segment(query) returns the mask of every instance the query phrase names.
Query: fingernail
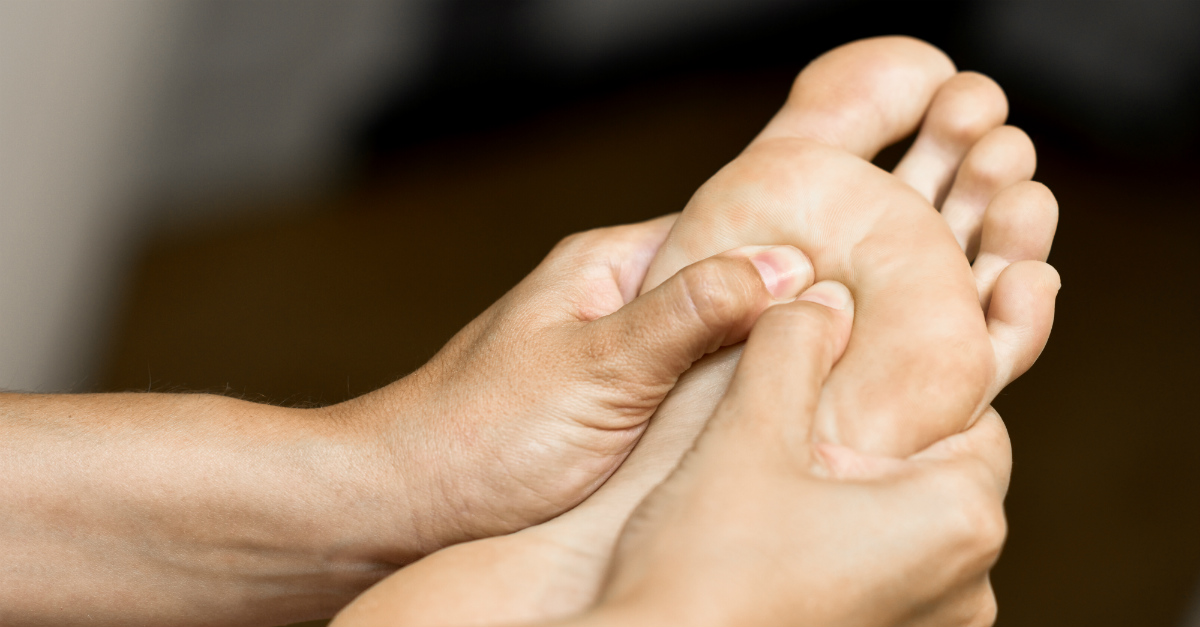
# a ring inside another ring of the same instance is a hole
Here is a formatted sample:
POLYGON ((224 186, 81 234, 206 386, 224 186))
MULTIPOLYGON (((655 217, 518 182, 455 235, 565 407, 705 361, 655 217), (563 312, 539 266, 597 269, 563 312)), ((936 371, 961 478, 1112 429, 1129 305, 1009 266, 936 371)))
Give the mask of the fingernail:
POLYGON ((814 302, 838 310, 844 310, 852 301, 851 293, 844 285, 835 281, 828 280, 819 282, 813 285, 797 298, 797 300, 814 302))
POLYGON ((791 246, 771 246, 750 255, 749 259, 758 271, 768 290, 776 300, 786 300, 794 298, 810 281, 813 273, 811 263, 801 251, 791 246))

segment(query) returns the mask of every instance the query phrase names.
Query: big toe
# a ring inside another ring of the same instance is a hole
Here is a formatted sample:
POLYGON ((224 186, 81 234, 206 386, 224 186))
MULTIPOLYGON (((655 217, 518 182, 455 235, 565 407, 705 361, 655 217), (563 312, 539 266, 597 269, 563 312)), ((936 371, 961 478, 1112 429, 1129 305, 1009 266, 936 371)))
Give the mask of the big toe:
POLYGON ((839 47, 817 58, 804 69, 796 80, 785 105, 755 141, 783 138, 808 139, 843 149, 870 160, 878 151, 915 131, 939 88, 955 74, 955 67, 948 57, 934 46, 910 37, 890 36, 862 40, 839 47))

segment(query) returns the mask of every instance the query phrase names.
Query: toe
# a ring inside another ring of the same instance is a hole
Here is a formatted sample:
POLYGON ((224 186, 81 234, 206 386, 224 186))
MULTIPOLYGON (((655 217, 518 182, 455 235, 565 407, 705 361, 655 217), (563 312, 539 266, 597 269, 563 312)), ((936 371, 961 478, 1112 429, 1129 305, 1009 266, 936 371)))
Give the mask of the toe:
POLYGON ((1058 222, 1058 204, 1050 190, 1043 184, 1025 180, 1000 191, 988 206, 983 218, 978 255, 972 265, 982 305, 987 306, 997 279, 1007 266, 1013 263, 1026 260, 1045 261, 1049 254, 1058 222))
POLYGON ((1060 277, 1055 269, 1043 262, 1028 260, 1014 263, 1005 268, 996 281, 993 296, 987 310, 987 325, 996 361, 995 379, 985 400, 988 404, 1006 386, 1030 368, 1040 354, 1048 339, 1053 321, 1056 297, 1061 285, 1060 277))
POLYGON ((853 42, 830 51, 809 64, 797 79, 783 108, 769 124, 756 141, 778 138, 803 138, 840 148, 870 160, 880 150, 912 133, 920 122, 939 87, 955 73, 954 65, 944 53, 927 43, 907 37, 880 37, 853 42))
POLYGON ((969 258, 973 258, 978 248, 981 224, 989 203, 1000 191, 1018 182, 1031 180, 1036 166, 1036 154, 1032 142, 1024 132, 1013 126, 1001 126, 984 135, 968 152, 941 209, 944 218, 969 258))
POLYGON ((895 169, 894 174, 914 188, 933 204, 940 207, 959 167, 969 150, 990 131, 1003 124, 1008 112, 1008 103, 1002 90, 994 81, 984 75, 972 72, 961 72, 942 85, 933 99, 916 140, 895 169))

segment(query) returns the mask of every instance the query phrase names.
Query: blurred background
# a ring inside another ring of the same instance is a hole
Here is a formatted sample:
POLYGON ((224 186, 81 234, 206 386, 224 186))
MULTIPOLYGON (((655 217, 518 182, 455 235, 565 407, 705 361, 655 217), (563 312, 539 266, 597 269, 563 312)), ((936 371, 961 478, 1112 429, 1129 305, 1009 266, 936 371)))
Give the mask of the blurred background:
MULTIPOLYGON (((333 403, 386 384, 419 366, 461 327, 527 273, 558 239, 572 231, 648 218, 682 208, 695 188, 740 150, 782 102, 794 75, 820 52, 864 36, 903 33, 931 40, 965 68, 993 75, 1011 96, 1011 122, 1028 130, 1040 150, 1038 176, 1059 198, 1062 220, 1051 260, 1064 278, 1054 334, 1039 364, 998 399, 1015 446, 1010 540, 994 576, 1002 626, 1200 626, 1200 414, 1191 398, 1197 381, 1200 208, 1200 2, 1068 2, 1045 0, 954 2, 783 0, 228 0, 124 1, 0 0, 0 389, 39 391, 204 390, 289 405, 333 403)), ((885 167, 900 157, 896 148, 876 160, 885 167)))

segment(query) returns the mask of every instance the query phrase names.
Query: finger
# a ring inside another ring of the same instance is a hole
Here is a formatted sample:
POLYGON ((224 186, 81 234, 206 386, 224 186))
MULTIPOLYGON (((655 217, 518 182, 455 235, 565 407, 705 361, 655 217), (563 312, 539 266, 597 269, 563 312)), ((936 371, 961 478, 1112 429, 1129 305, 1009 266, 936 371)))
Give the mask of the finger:
POLYGON ((993 627, 998 614, 998 606, 990 578, 987 574, 980 576, 975 572, 983 568, 989 570, 994 563, 989 563, 990 556, 984 555, 983 559, 967 560, 966 572, 961 576, 967 580, 956 585, 935 587, 936 591, 941 593, 937 600, 926 604, 923 612, 920 617, 906 623, 911 627, 943 627, 949 625, 961 627, 993 627))
POLYGON ((608 253, 608 261, 619 289, 626 303, 632 301, 637 295, 650 264, 665 241, 680 213, 675 213, 639 223, 604 228, 613 243, 605 248, 608 253))
POLYGON ((751 426, 751 430, 770 438, 782 435, 791 442, 807 441, 807 433, 820 396, 822 386, 834 364, 846 348, 853 320, 853 299, 848 289, 835 281, 824 281, 814 285, 794 302, 773 307, 760 318, 751 333, 727 394, 713 422, 734 420, 751 426))
POLYGON ((998 614, 998 605, 990 577, 985 576, 982 583, 978 589, 978 593, 973 605, 975 611, 968 611, 970 620, 959 623, 971 627, 991 627, 995 624, 998 614))
POLYGON ((719 348, 743 341, 761 313, 774 303, 792 299, 812 283, 813 269, 807 257, 796 248, 789 246, 758 246, 736 249, 686 267, 659 286, 634 300, 614 313, 584 327, 585 339, 583 345, 596 360, 608 366, 603 370, 619 373, 622 379, 632 379, 646 385, 673 385, 677 378, 700 357, 719 348))
POLYGON ((1058 205, 1053 195, 1044 184, 1026 180, 1004 189, 992 200, 984 214, 981 230, 979 250, 972 267, 975 276, 981 303, 986 310, 991 299, 992 290, 1001 272, 1012 263, 1025 260, 1046 261, 1050 251, 1058 222, 1058 205))
POLYGON ((952 550, 941 563, 945 571, 969 578, 984 576, 997 560, 1007 535, 1007 525, 1003 503, 1012 468, 1011 443, 999 415, 989 409, 976 423, 963 432, 944 439, 908 459, 916 470, 909 480, 897 484, 932 517, 929 533, 952 550))
POLYGON ((1061 279, 1054 268, 1043 262, 1029 260, 1011 264, 1000 275, 996 282, 987 312, 987 326, 996 359, 996 378, 984 402, 989 402, 1006 386, 1029 369, 1039 356, 1049 337, 1054 317, 1055 298, 1061 286, 1061 279))
POLYGON ((954 462, 965 457, 978 457, 1003 493, 1007 486, 1008 474, 1011 469, 1011 452, 1006 430, 994 409, 989 406, 982 417, 963 432, 938 441, 906 459, 861 452, 843 445, 825 442, 818 443, 815 447, 825 474, 834 479, 866 481, 876 480, 902 473, 911 468, 911 462, 954 462))
POLYGON ((814 449, 818 463, 812 468, 817 474, 835 479, 849 481, 868 481, 880 479, 903 472, 909 467, 903 459, 881 455, 860 452, 847 446, 828 442, 819 442, 814 445, 814 449))
POLYGON ((995 624, 998 614, 998 605, 994 590, 989 577, 985 576, 974 604, 974 612, 968 612, 970 619, 959 624, 967 625, 969 627, 991 627, 995 624))
POLYGON ((979 246, 980 227, 989 203, 1002 190, 1016 183, 1032 179, 1036 165, 1036 154, 1032 142, 1024 132, 1013 126, 1004 126, 992 130, 970 149, 941 208, 942 214, 969 259, 974 257, 979 246))
POLYGON ((1008 102, 1002 90, 991 78, 973 72, 960 72, 941 86, 936 93, 914 142, 894 170, 894 175, 918 191, 935 207, 941 206, 966 154, 985 134, 1003 123, 1008 113, 1008 102))
POLYGON ((982 471, 981 477, 1002 496, 1007 493, 1012 469, 1012 455, 1011 442, 1006 428, 998 413, 989 406, 976 422, 964 431, 940 440, 923 450, 909 457, 909 461, 927 465, 951 467, 947 472, 955 472, 965 465, 974 468, 971 472, 982 471))
POLYGON ((799 75, 784 106, 755 141, 759 142, 781 138, 802 138, 843 149, 869 160, 881 149, 911 134, 920 122, 939 87, 955 73, 954 65, 944 53, 929 44, 912 38, 891 36, 861 40, 836 48, 810 63, 799 75))
MULTIPOLYGON (((579 267, 590 267, 597 265, 611 272, 611 276, 623 299, 622 304, 627 303, 636 297, 650 264, 667 237, 680 214, 675 213, 638 223, 593 229, 569 236, 560 241, 547 257, 543 267, 560 277, 577 278, 579 267)), ((586 318, 591 319, 611 312, 614 308, 604 312, 586 318)))

